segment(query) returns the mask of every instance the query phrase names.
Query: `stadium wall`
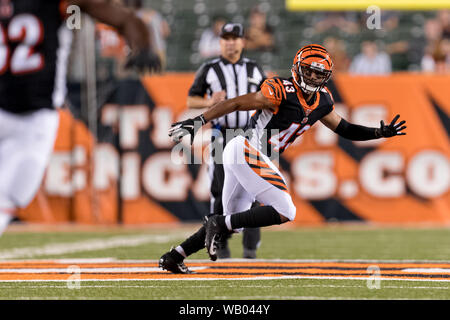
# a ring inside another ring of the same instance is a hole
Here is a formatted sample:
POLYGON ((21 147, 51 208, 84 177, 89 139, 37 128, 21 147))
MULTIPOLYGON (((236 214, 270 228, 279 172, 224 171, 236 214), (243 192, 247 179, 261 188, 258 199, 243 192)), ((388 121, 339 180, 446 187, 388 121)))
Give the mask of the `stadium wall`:
MULTIPOLYGON (((328 222, 351 221, 397 224, 422 223, 450 223, 450 149, 449 144, 450 76, 401 74, 379 77, 359 77, 342 74, 335 77, 329 87, 334 97, 336 111, 352 122, 379 127, 379 119, 389 122, 397 113, 408 122, 407 136, 363 142, 352 142, 339 137, 319 123, 305 133, 280 158, 279 165, 287 181, 297 209, 296 225, 320 225, 328 222)), ((141 79, 121 81, 107 96, 99 112, 97 142, 82 122, 76 119, 67 109, 61 110, 61 122, 54 152, 41 188, 30 206, 20 211, 19 218, 24 221, 52 223, 71 222, 90 224, 123 224, 166 223, 181 221, 199 221, 209 210, 209 182, 207 166, 210 129, 206 128, 196 137, 192 151, 193 164, 185 164, 172 150, 173 144, 167 135, 171 122, 197 115, 200 111, 186 110, 185 101, 194 73, 169 74, 141 79)))

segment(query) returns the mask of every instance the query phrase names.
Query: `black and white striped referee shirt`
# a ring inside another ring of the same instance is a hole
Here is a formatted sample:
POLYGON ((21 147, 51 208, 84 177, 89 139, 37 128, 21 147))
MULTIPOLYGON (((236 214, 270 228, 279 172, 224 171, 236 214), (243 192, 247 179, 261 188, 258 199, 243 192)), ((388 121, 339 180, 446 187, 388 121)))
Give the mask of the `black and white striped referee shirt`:
MULTIPOLYGON (((188 96, 198 96, 205 97, 205 93, 209 99, 214 92, 226 91, 226 99, 230 99, 242 95, 260 90, 260 85, 265 81, 266 77, 261 67, 253 60, 246 58, 242 58, 234 64, 221 57, 206 62, 201 66, 197 72, 194 82, 189 91, 188 96)), ((214 120, 212 124, 219 124, 221 128, 244 128, 247 124, 250 118, 252 111, 236 111, 214 120)))

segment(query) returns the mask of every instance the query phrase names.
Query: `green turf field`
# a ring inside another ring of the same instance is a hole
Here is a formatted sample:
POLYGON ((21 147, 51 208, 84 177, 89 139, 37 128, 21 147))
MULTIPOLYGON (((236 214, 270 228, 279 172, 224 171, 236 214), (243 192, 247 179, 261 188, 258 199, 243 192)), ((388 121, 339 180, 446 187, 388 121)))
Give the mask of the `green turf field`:
MULTIPOLYGON (((306 279, 300 278, 244 280, 186 280, 182 278, 171 280, 82 281, 75 287, 69 285, 70 275, 66 275, 67 281, 19 281, 13 277, 21 272, 4 269, 12 281, 0 281, 0 299, 163 299, 167 300, 188 299, 228 300, 237 299, 253 300, 342 299, 450 299, 450 281, 380 280, 378 288, 369 288, 367 279, 306 279)), ((380 228, 352 225, 337 225, 318 228, 295 228, 271 227, 263 230, 261 247, 258 252, 258 259, 312 260, 367 261, 376 266, 379 261, 392 261, 437 262, 450 264, 450 228, 380 228)), ((173 245, 179 244, 188 235, 197 229, 199 225, 185 225, 180 227, 142 228, 88 228, 84 230, 68 228, 50 231, 31 229, 13 225, 0 239, 0 263, 25 260, 35 262, 66 259, 68 264, 91 259, 119 262, 147 261, 156 263, 159 257, 173 245)), ((232 258, 242 258, 242 235, 234 235, 231 241, 232 258)), ((203 250, 186 260, 187 266, 192 260, 200 265, 208 260, 207 253, 203 250)), ((443 268, 440 273, 450 278, 450 269, 443 268)))

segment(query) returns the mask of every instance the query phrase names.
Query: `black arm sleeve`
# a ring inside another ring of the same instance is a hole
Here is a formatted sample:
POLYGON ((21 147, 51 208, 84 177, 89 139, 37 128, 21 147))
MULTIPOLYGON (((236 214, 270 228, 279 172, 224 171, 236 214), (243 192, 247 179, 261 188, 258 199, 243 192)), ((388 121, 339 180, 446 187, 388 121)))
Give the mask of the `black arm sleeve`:
POLYGON ((336 133, 345 138, 350 140, 359 141, 363 141, 367 140, 376 139, 380 137, 378 128, 374 128, 357 125, 348 122, 344 119, 341 119, 340 123, 335 130, 335 134, 336 133))

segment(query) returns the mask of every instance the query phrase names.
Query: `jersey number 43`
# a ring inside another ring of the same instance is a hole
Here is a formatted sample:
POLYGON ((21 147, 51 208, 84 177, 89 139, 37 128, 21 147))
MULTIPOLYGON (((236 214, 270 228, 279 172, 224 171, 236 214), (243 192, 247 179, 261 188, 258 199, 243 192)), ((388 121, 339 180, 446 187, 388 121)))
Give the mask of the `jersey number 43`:
POLYGON ((310 125, 306 125, 302 128, 300 123, 292 123, 289 128, 282 131, 278 134, 273 136, 269 139, 269 143, 274 146, 274 150, 278 152, 283 152, 297 137, 301 135, 311 127, 310 125))
POLYGON ((44 59, 43 55, 34 51, 36 46, 40 44, 43 40, 44 30, 41 21, 35 16, 31 14, 20 14, 12 18, 7 28, 0 24, 0 75, 6 72, 9 68, 11 73, 17 75, 39 71, 44 67, 44 59), (12 53, 8 43, 11 42, 17 42, 19 43, 12 53))

